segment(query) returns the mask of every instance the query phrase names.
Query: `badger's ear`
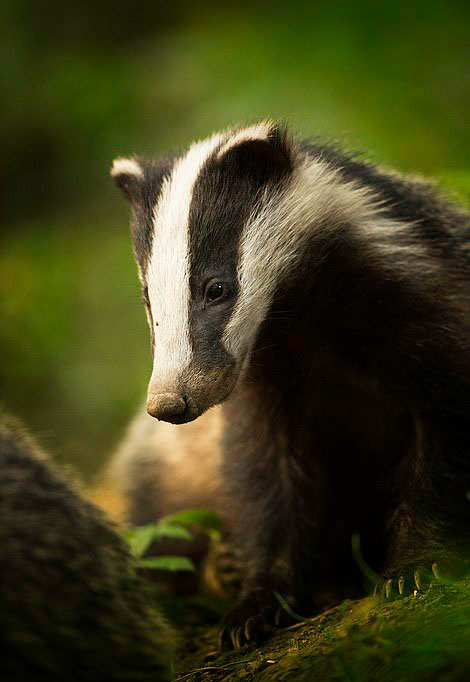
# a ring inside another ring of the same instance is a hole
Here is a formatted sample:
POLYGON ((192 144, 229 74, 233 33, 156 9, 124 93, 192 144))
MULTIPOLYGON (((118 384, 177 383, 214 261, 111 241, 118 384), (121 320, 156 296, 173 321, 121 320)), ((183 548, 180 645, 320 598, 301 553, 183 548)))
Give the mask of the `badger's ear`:
POLYGON ((142 166, 138 159, 134 158, 118 158, 114 160, 110 173, 116 184, 124 193, 129 201, 136 203, 141 193, 144 180, 144 171, 142 166))
POLYGON ((226 164, 243 177, 250 177, 258 183, 262 184, 271 181, 276 181, 287 175, 292 171, 294 164, 294 153, 292 141, 285 127, 268 122, 264 122, 239 131, 229 138, 219 151, 218 157, 221 164, 226 164))

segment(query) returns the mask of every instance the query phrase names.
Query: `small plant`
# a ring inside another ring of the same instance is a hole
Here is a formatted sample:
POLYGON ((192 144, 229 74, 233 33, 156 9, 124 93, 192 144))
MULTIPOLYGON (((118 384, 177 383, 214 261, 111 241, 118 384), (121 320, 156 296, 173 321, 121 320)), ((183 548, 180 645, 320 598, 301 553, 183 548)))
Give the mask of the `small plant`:
POLYGON ((221 527, 220 521, 215 513, 202 509, 190 509, 163 518, 157 522, 137 527, 126 529, 123 535, 129 546, 130 552, 136 561, 139 568, 172 571, 195 571, 194 562, 189 557, 179 556, 160 556, 144 557, 151 544, 165 538, 191 541, 192 535, 188 528, 197 527, 206 531, 211 538, 219 539, 221 527))

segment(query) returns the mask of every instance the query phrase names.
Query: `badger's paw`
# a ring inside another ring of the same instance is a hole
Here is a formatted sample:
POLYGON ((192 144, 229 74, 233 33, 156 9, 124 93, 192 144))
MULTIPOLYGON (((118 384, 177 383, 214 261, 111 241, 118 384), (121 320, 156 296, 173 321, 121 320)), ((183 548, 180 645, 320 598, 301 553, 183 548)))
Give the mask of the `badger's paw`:
POLYGON ((432 570, 428 570, 423 566, 419 566, 412 570, 402 571, 395 575, 388 575, 376 584, 374 591, 374 596, 381 598, 387 601, 393 601, 393 600, 426 592, 432 581, 433 575, 432 570))
POLYGON ((446 558, 433 562, 423 563, 397 571, 392 571, 375 585, 374 595, 387 601, 391 601, 408 596, 415 596, 426 593, 432 582, 444 583, 456 580, 470 572, 470 565, 469 561, 453 558, 446 558))
POLYGON ((232 609, 225 615, 219 635, 219 649, 225 649, 230 648, 239 649, 248 643, 259 643, 267 638, 275 632, 276 628, 285 627, 293 622, 291 618, 279 604, 272 592, 255 593, 244 598, 232 609))

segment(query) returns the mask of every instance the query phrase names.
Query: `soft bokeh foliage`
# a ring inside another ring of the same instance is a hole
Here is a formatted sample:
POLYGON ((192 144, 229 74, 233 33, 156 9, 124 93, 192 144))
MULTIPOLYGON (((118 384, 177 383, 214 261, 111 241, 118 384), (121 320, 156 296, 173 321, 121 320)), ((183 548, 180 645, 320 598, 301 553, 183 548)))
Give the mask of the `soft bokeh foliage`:
POLYGON ((3 219, 0 234, 0 369, 1 399, 7 408, 22 415, 43 437, 43 441, 88 474, 96 471, 144 395, 150 364, 147 335, 127 230, 127 208, 107 176, 112 157, 137 151, 154 156, 232 123, 268 116, 286 119, 304 135, 322 135, 366 151, 373 159, 407 170, 438 176, 451 188, 470 197, 470 138, 469 3, 454 1, 383 3, 361 0, 354 3, 310 2, 240 2, 236 4, 145 1, 139 3, 8 0, 3 4, 0 70, 3 80, 1 141, 3 153, 1 177, 3 219))

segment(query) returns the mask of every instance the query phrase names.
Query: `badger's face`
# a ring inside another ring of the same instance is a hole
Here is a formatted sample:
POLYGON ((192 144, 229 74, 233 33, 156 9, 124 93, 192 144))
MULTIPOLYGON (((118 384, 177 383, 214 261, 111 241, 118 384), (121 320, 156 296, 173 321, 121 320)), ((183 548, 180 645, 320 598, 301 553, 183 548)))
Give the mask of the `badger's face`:
POLYGON ((245 360, 253 346, 259 326, 265 316, 272 287, 268 280, 272 266, 262 248, 263 236, 255 227, 259 218, 286 184, 292 171, 292 155, 283 130, 266 122, 247 128, 217 135, 195 144, 182 156, 168 161, 152 162, 141 159, 117 159, 113 164, 112 175, 131 201, 133 210, 132 231, 135 251, 152 340, 153 369, 148 389, 147 411, 159 419, 173 423, 184 423, 194 419, 210 407, 225 400, 234 388, 245 360))

